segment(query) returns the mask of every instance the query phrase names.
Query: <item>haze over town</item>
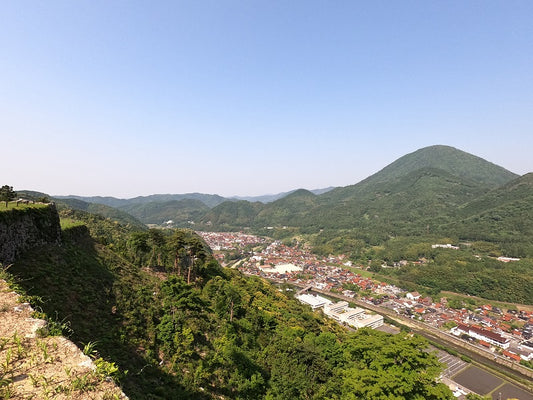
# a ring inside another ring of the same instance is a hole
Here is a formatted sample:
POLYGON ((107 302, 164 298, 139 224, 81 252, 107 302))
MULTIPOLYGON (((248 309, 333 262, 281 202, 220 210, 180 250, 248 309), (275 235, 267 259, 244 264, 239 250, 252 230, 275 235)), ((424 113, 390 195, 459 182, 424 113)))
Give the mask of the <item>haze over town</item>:
POLYGON ((0 41, 4 62, 0 62, 0 130, 5 143, 3 180, 17 189, 41 190, 53 195, 107 195, 125 198, 156 193, 211 192, 226 196, 276 193, 303 187, 309 189, 355 184, 403 155, 430 144, 447 144, 472 153, 519 174, 533 171, 530 153, 533 143, 531 111, 533 104, 532 2, 359 2, 280 1, 258 2, 209 1, 110 2, 96 1, 30 3, 6 0, 1 7, 0 41))

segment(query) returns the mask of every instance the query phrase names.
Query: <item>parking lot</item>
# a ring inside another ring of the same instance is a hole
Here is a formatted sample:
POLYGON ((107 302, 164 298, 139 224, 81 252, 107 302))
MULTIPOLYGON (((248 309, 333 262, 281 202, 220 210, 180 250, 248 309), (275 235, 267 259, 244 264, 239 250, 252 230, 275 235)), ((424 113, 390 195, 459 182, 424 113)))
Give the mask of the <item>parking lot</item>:
POLYGON ((443 363, 447 366, 442 375, 450 379, 457 374, 469 365, 466 362, 460 359, 459 357, 453 356, 439 349, 438 354, 439 361, 443 363))

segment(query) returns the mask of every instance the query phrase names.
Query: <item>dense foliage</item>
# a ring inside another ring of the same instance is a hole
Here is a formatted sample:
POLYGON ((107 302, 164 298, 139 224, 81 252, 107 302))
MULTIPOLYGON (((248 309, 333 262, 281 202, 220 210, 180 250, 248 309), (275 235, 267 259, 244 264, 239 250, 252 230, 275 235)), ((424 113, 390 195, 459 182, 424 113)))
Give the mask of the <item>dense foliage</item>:
POLYGON ((122 210, 134 216, 144 223, 149 224, 162 224, 168 221, 172 221, 172 224, 178 226, 189 226, 191 221, 196 221, 210 209, 202 201, 194 199, 183 199, 179 200, 175 200, 144 203, 136 203, 120 206, 122 210))
POLYGON ((523 260, 518 262, 506 263, 487 257, 480 259, 464 253, 449 251, 439 251, 427 264, 411 264, 401 268, 391 270, 383 269, 379 272, 394 276, 402 282, 410 282, 434 289, 437 293, 442 290, 466 294, 501 301, 525 304, 533 304, 533 262, 529 260, 523 260))
POLYGON ((94 343, 100 355, 128 372, 121 381, 125 391, 133 399, 197 398, 268 399, 452 399, 446 386, 434 382, 440 370, 436 357, 424 351, 427 342, 404 333, 394 336, 367 330, 350 333, 292 299, 290 292, 282 292, 261 279, 245 277, 236 271, 220 269, 203 240, 190 231, 180 230, 166 232, 157 230, 131 232, 124 228, 112 233, 112 225, 104 219, 84 217, 90 227, 80 222, 72 223, 78 212, 69 214, 71 221, 63 232, 63 245, 43 247, 27 253, 14 264, 10 270, 45 312, 65 324, 69 321, 73 339, 81 344, 94 343), (97 242, 89 234, 89 230, 101 233, 97 242))

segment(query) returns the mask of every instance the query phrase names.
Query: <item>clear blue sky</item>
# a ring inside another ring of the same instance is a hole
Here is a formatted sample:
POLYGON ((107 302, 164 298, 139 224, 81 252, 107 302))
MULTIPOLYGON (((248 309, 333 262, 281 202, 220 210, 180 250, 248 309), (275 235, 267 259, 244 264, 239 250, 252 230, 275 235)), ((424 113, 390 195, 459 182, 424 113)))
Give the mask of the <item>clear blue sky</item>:
POLYGON ((280 192, 302 187, 310 189, 354 184, 409 152, 433 144, 448 144, 486 159, 519 174, 533 171, 533 1, 315 1, 311 0, 183 1, 30 1, 8 0, 0 2, 0 124, 2 164, 1 184, 53 194, 105 195, 128 197, 158 193, 200 192, 227 195, 255 195, 280 192))

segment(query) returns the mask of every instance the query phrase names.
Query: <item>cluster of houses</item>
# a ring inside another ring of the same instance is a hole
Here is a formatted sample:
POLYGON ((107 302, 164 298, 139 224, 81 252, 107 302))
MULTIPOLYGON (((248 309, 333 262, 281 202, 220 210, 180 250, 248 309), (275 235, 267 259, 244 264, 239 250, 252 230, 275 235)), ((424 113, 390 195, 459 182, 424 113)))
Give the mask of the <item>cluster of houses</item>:
MULTIPOLYGON (((275 241, 267 245, 264 250, 254 254, 239 265, 239 269, 247 274, 283 280, 289 283, 304 284, 317 289, 341 293, 348 297, 354 297, 358 291, 362 300, 391 309, 402 315, 417 319, 437 328, 445 329, 454 326, 453 333, 461 337, 469 337, 480 345, 491 348, 512 359, 533 360, 533 351, 527 344, 533 337, 533 313, 525 311, 509 311, 505 313, 495 307, 485 305, 476 310, 458 309, 450 308, 445 298, 435 304, 431 297, 425 297, 416 292, 407 292, 397 287, 383 282, 378 282, 347 269, 348 264, 343 256, 332 257, 320 259, 308 251, 297 246, 286 246, 279 241, 275 241)), ((365 317, 368 315, 341 302, 337 306, 330 304, 328 300, 321 297, 305 294, 300 300, 314 308, 321 308, 328 315, 340 322, 356 328, 383 324, 378 315, 374 321, 365 317)), ((203 236, 212 247, 231 248, 230 243, 248 244, 261 243, 262 238, 236 233, 204 233, 203 236)), ((457 246, 449 244, 434 244, 433 248, 443 248, 455 250, 457 246)))
POLYGON ((307 293, 297 294, 296 298, 301 302, 310 306, 315 310, 320 309, 329 317, 342 324, 348 325, 356 329, 363 328, 377 328, 383 325, 383 316, 378 314, 371 314, 361 308, 357 307, 355 308, 349 307, 349 303, 345 301, 334 302, 321 296, 307 293))
POLYGON ((422 296, 416 292, 410 292, 403 297, 391 298, 381 305, 397 312, 397 313, 421 320, 427 324, 435 327, 444 329, 448 326, 452 334, 470 341, 474 340, 481 346, 500 352, 505 356, 518 361, 522 360, 529 361, 533 360, 533 345, 528 345, 533 335, 533 313, 525 311, 509 311, 505 313, 500 309, 487 304, 473 311, 465 309, 454 309, 447 306, 446 300, 442 299, 440 303, 433 303, 431 298, 422 296), (515 327, 521 325, 521 330, 515 327))
POLYGON ((241 232, 209 232, 197 231, 196 233, 204 239, 204 240, 213 251, 230 250, 242 248, 248 245, 253 245, 266 243, 266 239, 255 235, 245 234, 241 232))

